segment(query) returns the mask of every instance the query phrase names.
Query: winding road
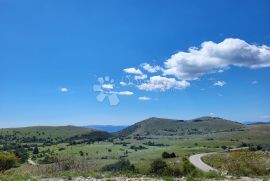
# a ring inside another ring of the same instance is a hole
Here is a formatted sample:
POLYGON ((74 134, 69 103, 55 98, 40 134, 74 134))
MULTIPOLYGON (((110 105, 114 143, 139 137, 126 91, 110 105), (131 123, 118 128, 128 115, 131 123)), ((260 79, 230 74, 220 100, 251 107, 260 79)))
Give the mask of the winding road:
POLYGON ((37 165, 37 163, 35 163, 31 158, 27 158, 29 159, 27 160, 30 165, 37 165))
MULTIPOLYGON (((219 153, 225 152, 223 151, 219 152, 214 152, 206 153, 196 154, 189 157, 189 161, 196 167, 201 170, 206 172, 213 171, 218 171, 218 170, 205 163, 201 160, 202 157, 208 155, 219 153)), ((248 147, 240 147, 242 148, 238 148, 227 150, 230 151, 235 151, 239 150, 248 149, 248 147)))
POLYGON ((201 170, 206 172, 213 171, 218 171, 218 170, 208 165, 201 160, 202 157, 208 155, 217 153, 218 152, 213 152, 211 153, 205 153, 193 155, 189 157, 189 161, 196 167, 201 170))

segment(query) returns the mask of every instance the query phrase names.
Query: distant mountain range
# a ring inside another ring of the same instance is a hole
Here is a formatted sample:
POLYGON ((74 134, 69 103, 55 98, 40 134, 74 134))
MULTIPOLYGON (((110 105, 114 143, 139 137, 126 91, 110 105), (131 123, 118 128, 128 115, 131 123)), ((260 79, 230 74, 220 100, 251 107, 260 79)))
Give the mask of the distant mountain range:
POLYGON ((266 125, 270 124, 270 122, 250 122, 245 124, 249 125, 266 125))
POLYGON ((87 126, 82 126, 85 128, 92 128, 97 130, 104 131, 111 133, 120 131, 121 130, 128 127, 128 125, 89 125, 87 126))

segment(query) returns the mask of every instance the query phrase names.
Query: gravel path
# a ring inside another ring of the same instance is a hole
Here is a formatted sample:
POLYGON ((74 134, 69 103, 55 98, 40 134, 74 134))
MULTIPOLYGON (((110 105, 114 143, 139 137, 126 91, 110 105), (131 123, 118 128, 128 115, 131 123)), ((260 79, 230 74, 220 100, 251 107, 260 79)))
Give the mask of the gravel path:
POLYGON ((196 167, 201 170, 207 172, 212 171, 216 171, 218 170, 208 165, 201 160, 202 157, 208 155, 217 153, 215 152, 212 153, 205 153, 193 155, 189 157, 189 161, 196 167))

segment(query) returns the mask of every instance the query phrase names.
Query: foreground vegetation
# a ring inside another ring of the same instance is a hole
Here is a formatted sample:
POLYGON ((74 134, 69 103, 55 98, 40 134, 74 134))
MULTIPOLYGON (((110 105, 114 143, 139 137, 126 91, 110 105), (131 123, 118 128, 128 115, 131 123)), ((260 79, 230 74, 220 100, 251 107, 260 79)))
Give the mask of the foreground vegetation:
POLYGON ((235 151, 233 152, 218 154, 209 155, 203 158, 203 161, 214 167, 219 169, 228 174, 238 176, 266 176, 270 174, 270 153, 259 151, 235 151))

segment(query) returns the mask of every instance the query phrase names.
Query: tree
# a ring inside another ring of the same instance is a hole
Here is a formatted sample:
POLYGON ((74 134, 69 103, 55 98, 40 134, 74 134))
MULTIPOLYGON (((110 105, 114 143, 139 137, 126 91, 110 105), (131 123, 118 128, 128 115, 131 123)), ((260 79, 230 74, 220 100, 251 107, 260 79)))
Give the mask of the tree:
POLYGON ((221 146, 221 147, 223 150, 227 149, 227 146, 223 146, 225 145, 221 146))
POLYGON ((39 150, 37 146, 35 146, 33 150, 33 154, 39 154, 39 150))

